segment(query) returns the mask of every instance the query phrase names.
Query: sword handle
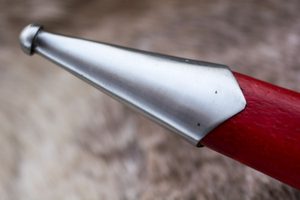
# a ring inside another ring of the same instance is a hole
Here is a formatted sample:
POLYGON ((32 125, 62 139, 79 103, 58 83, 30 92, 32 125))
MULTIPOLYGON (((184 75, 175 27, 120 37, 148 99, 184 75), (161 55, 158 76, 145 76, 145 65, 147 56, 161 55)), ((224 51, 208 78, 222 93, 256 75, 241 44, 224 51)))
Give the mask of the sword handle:
POLYGON ((241 87, 247 102, 246 109, 223 123, 201 140, 201 144, 236 160, 275 178, 294 187, 300 189, 300 93, 278 87, 262 81, 234 72, 234 74, 241 87))

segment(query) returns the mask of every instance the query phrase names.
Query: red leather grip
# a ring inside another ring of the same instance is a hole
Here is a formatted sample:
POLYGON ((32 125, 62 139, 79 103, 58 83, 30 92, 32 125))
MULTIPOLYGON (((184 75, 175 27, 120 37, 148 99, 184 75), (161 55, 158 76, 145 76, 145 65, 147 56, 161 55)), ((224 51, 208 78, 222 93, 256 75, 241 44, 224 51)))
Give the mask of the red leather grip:
POLYGON ((201 142, 201 144, 230 157, 296 188, 300 189, 300 93, 295 92, 266 83, 238 73, 234 73, 241 87, 247 102, 246 108, 241 112, 228 120, 209 133, 201 142))

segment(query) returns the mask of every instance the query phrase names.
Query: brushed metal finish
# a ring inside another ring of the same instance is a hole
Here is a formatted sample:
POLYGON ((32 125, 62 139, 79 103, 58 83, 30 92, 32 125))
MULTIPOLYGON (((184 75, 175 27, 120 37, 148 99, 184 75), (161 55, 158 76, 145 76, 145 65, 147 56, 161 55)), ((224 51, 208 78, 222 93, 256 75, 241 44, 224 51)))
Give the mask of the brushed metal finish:
MULTIPOLYGON (((20 34, 23 35, 37 31, 34 41, 34 51, 52 61, 75 75, 119 100, 133 107, 182 136, 195 145, 208 133, 214 128, 229 118, 241 111, 245 108, 246 102, 241 90, 235 78, 232 73, 226 66, 217 64, 181 58, 127 48, 113 45, 64 36, 34 29, 20 34)), ((23 46, 27 47, 26 42, 23 46)))

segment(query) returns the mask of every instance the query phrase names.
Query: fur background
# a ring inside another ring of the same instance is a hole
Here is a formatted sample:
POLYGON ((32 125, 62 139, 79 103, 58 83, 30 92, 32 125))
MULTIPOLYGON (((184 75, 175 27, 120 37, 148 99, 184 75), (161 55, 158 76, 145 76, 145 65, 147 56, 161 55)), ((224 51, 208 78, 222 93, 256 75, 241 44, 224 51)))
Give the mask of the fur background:
POLYGON ((300 199, 300 192, 292 188, 206 148, 198 149, 144 118, 47 61, 38 56, 29 57, 21 52, 18 42, 18 34, 25 25, 32 22, 43 24, 48 30, 127 46, 185 57, 228 64, 234 70, 295 90, 300 91, 300 1, 296 0, 252 0, 248 1, 232 0, 163 0, 159 1, 143 0, 104 0, 98 1, 60 0, 0 0, 0 199, 49 200, 58 199, 125 199, 229 199, 233 200, 284 199, 300 199))

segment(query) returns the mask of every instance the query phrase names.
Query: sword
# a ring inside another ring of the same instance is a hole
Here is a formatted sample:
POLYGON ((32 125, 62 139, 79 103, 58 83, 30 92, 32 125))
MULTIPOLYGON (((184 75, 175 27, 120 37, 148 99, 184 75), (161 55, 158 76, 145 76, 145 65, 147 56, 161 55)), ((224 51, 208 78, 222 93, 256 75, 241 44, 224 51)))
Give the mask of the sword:
POLYGON ((42 26, 31 24, 24 28, 20 35, 20 41, 23 51, 30 56, 36 53, 46 58, 114 98, 146 115, 151 119, 170 129, 194 145, 208 147, 277 179, 300 190, 300 93, 279 87, 230 70, 226 65, 194 60, 138 50, 115 45, 61 35, 44 31, 42 26))

